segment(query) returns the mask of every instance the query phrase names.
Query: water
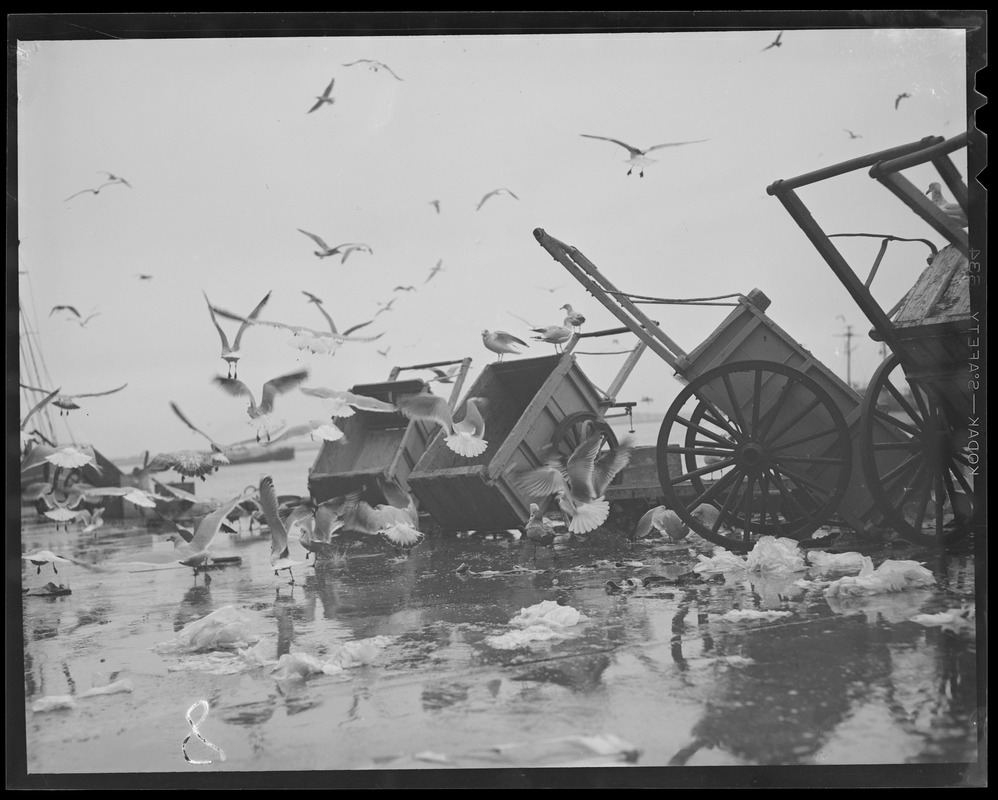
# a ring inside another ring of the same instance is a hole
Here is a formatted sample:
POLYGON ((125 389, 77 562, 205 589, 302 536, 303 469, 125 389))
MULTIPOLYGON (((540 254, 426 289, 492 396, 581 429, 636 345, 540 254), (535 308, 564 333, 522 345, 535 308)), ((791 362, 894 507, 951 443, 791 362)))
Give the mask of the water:
MULTIPOLYGON (((270 541, 254 532, 219 538, 215 556, 239 557, 240 563, 194 579, 189 568, 109 567, 110 562, 170 545, 138 521, 110 523, 97 535, 59 532, 28 510, 21 530, 24 550, 51 549, 102 569, 68 565, 55 574, 23 563, 20 580, 29 588, 54 580, 71 585, 68 597, 24 597, 23 618, 26 741, 29 773, 192 772, 179 747, 190 730, 185 714, 201 698, 211 707, 200 731, 224 750, 226 760, 194 740, 191 756, 216 760, 199 771, 372 770, 602 765, 701 768, 778 765, 932 765, 977 762, 976 630, 925 627, 911 617, 974 603, 974 558, 957 554, 927 562, 938 580, 937 586, 829 605, 818 583, 796 585, 796 580, 828 578, 811 571, 784 576, 731 575, 680 581, 698 561, 698 551, 682 545, 630 542, 609 531, 533 553, 523 539, 430 535, 408 560, 397 560, 378 542, 363 543, 341 559, 295 570, 295 587, 269 569, 270 541), (155 649, 186 625, 230 604, 245 609, 269 659, 299 651, 326 662, 346 643, 387 636, 373 663, 305 680, 277 680, 262 666, 221 673, 219 656, 168 654, 155 649), (491 644, 521 609, 548 600, 572 606, 587 618, 565 638, 502 651, 491 644), (33 714, 31 705, 43 696, 71 694, 123 678, 132 682, 132 693, 78 700, 77 709, 33 714), (621 739, 638 753, 636 760, 582 750, 568 738, 582 735, 621 739), (657 575, 666 581, 631 593, 607 594, 605 581, 657 575), (732 609, 786 612, 771 618, 738 621, 727 616, 732 609)), ((296 461, 234 466, 221 470, 203 492, 234 494, 270 470, 280 491, 301 491, 305 481, 296 461)), ((304 553, 292 540, 292 558, 304 553)))

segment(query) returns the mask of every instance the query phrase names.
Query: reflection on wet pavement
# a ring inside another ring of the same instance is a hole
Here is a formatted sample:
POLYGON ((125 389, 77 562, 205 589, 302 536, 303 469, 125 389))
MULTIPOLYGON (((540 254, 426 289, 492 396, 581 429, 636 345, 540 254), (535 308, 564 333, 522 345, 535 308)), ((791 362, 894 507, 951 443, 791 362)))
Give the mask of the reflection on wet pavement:
MULTIPOLYGON (((149 545, 156 535, 109 524, 97 538, 26 525, 23 547, 69 551, 88 566, 67 567, 71 596, 23 599, 28 767, 31 772, 174 771, 188 769, 180 750, 186 708, 203 697, 211 708, 202 730, 228 757, 201 769, 260 771, 587 765, 687 766, 977 762, 977 684, 975 627, 948 629, 917 623, 913 617, 974 605, 974 558, 965 554, 926 560, 938 583, 930 587, 860 598, 825 598, 822 588, 839 575, 815 569, 788 574, 730 573, 697 576, 695 549, 652 541, 634 543, 603 532, 533 557, 529 547, 508 538, 429 536, 408 560, 365 548, 302 569, 293 587, 269 569, 269 540, 254 533, 225 538, 216 555, 239 555, 242 561, 216 570, 207 586, 182 567, 143 572, 101 568, 99 563, 149 545), (270 662, 299 652, 336 667, 312 676, 276 679, 267 667, 240 660, 235 653, 170 656, 155 649, 189 624, 230 605, 243 609, 252 620, 260 654, 270 662), (546 601, 581 613, 580 619, 551 637, 507 649, 495 646, 519 613, 546 601), (76 693, 125 677, 134 685, 134 692, 88 699, 85 707, 34 714, 29 708, 38 698, 76 693), (344 645, 381 637, 369 660, 338 666, 344 645)), ((29 564, 21 574, 26 589, 40 580, 29 564)))

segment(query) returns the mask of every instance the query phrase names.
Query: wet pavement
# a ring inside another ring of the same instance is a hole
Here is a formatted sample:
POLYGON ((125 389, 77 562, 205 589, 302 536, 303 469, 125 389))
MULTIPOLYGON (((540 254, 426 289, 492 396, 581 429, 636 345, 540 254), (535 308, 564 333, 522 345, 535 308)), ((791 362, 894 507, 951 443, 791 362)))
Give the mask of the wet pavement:
MULTIPOLYGON (((626 768, 978 763, 978 678, 974 616, 940 624, 912 618, 975 606, 974 557, 969 553, 933 557, 900 551, 873 553, 875 565, 885 558, 916 558, 933 571, 935 586, 835 601, 822 591, 840 572, 698 574, 692 570, 712 546, 632 541, 606 530, 539 550, 510 536, 431 534, 407 559, 365 542, 339 557, 295 569, 295 586, 269 569, 270 541, 256 532, 218 536, 213 554, 236 561, 195 578, 190 569, 113 566, 111 562, 172 545, 139 523, 108 523, 97 535, 58 531, 26 513, 22 533, 23 551, 50 549, 82 562, 53 568, 22 563, 23 588, 36 590, 51 581, 71 587, 69 595, 23 597, 24 679, 28 773, 148 773, 486 769, 597 766, 626 768), (242 610, 255 654, 268 663, 297 652, 335 668, 305 677, 293 677, 228 652, 184 653, 165 647, 186 625, 229 606, 242 610), (580 612, 577 622, 533 641, 510 620, 540 603, 580 612), (192 737, 184 755, 181 744, 193 729, 187 715, 197 700, 207 701, 207 713, 193 712, 199 733, 226 757, 192 737), (74 708, 33 712, 42 697, 74 695, 74 708), (82 698, 83 691, 121 681, 132 691, 82 698), (349 647, 362 647, 362 659, 343 658, 349 647)), ((291 556, 305 556, 295 540, 291 556)))

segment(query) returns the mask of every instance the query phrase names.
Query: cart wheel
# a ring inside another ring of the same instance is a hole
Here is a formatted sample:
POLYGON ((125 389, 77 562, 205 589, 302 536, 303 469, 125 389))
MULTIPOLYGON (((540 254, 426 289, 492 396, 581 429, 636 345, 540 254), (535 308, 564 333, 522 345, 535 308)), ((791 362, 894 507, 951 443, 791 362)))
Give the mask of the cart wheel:
POLYGON ((586 421, 594 422, 599 430, 603 432, 605 439, 603 448, 614 448, 618 447, 618 441, 611 425, 602 417, 596 414, 587 412, 576 412, 565 417, 557 427, 551 441, 552 450, 567 457, 582 443, 584 433, 583 428, 586 421))
POLYGON ((801 371, 775 362, 748 361, 719 366, 694 379, 681 390, 662 422, 657 445, 658 474, 667 506, 676 512, 691 529, 710 541, 733 550, 746 551, 754 545, 753 537, 765 535, 803 539, 823 523, 834 510, 848 487, 852 455, 851 437, 843 413, 820 384, 801 371), (712 505, 717 514, 692 513, 702 504, 712 505))
POLYGON ((883 362, 871 380, 862 405, 862 466, 870 493, 886 523, 908 542, 930 546, 954 544, 967 536, 975 509, 975 498, 967 446, 967 431, 946 415, 931 391, 927 387, 907 378, 896 353, 883 362))

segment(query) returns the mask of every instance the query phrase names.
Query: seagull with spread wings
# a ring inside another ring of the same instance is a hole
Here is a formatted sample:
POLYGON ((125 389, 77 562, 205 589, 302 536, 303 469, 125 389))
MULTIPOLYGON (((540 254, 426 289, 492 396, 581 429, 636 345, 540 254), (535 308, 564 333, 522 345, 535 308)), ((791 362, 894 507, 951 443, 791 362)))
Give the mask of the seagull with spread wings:
POLYGON ((424 285, 428 284, 438 272, 443 271, 442 262, 441 258, 437 263, 431 270, 428 276, 424 282, 424 285))
MULTIPOLYGON (((303 294, 309 298, 309 302, 315 304, 318 308, 320 312, 329 324, 330 330, 334 335, 339 333, 335 324, 328 312, 326 311, 322 300, 314 294, 303 290, 303 294)), ((372 324, 374 319, 347 328, 342 335, 348 336, 355 331, 372 324)))
POLYGON ((903 92, 896 97, 895 102, 895 110, 897 110, 901 101, 904 99, 909 99, 911 96, 908 92, 903 92))
POLYGON ((270 298, 271 291, 264 297, 250 313, 249 317, 243 320, 231 345, 225 333, 218 322, 215 311, 206 294, 203 292, 210 313, 211 319, 217 331, 221 341, 221 358, 227 362, 228 370, 228 377, 236 379, 238 362, 241 356, 240 349, 241 338, 248 327, 257 317, 270 298))
POLYGON ((231 462, 225 453, 228 448, 215 442, 212 438, 193 424, 179 408, 175 402, 170 401, 169 405, 174 414, 190 429, 204 438, 209 442, 211 449, 211 460, 217 465, 223 465, 231 462))
POLYGON ((303 387, 299 390, 304 394, 328 401, 328 411, 332 417, 349 417, 354 415, 356 410, 386 413, 398 411, 394 405, 380 400, 376 398, 347 391, 336 390, 322 387, 303 387))
POLYGON ((783 31, 780 31, 775 39, 770 44, 763 48, 763 52, 774 47, 778 47, 782 46, 781 38, 782 38, 783 31))
POLYGON ((295 583, 292 570, 296 566, 302 566, 306 562, 296 561, 290 558, 288 543, 289 530, 279 513, 277 496, 272 477, 268 475, 261 479, 259 489, 259 500, 270 531, 271 539, 271 551, 270 562, 276 577, 282 570, 288 570, 291 585, 295 583))
POLYGON ((517 354, 521 352, 518 347, 529 347, 529 345, 513 335, 503 331, 490 331, 486 329, 482 331, 482 335, 483 343, 487 349, 499 355, 498 361, 501 362, 504 354, 510 353, 517 354))
POLYGON ((542 467, 511 472, 512 482, 525 494, 531 497, 545 497, 553 495, 568 521, 568 530, 573 533, 588 533, 603 524, 609 515, 609 505, 603 495, 616 474, 629 463, 632 446, 630 438, 623 440, 617 447, 601 452, 605 435, 599 430, 592 433, 592 422, 584 427, 583 440, 567 458, 551 456, 542 467))
POLYGON ((336 100, 331 95, 335 80, 333 77, 321 96, 316 96, 317 102, 311 107, 307 113, 311 113, 326 104, 332 105, 336 100))
POLYGON ((349 255, 353 252, 357 250, 373 254, 373 250, 369 245, 362 243, 346 243, 331 247, 320 237, 314 234, 299 228, 299 231, 313 240, 321 249, 313 252, 319 259, 341 254, 341 263, 345 263, 349 255))
POLYGON ((96 188, 89 188, 81 190, 66 198, 65 203, 81 194, 90 193, 97 195, 101 190, 110 185, 119 184, 132 188, 131 184, 125 179, 103 170, 102 174, 109 176, 107 180, 96 188))
POLYGON ((354 494, 349 501, 344 528, 367 534, 379 535, 399 552, 408 553, 424 539, 425 535, 419 528, 419 516, 416 501, 412 494, 405 491, 393 481, 379 479, 378 484, 388 503, 372 506, 354 494))
MULTIPOLYGON (((100 392, 86 393, 78 393, 72 394, 57 392, 55 398, 51 400, 51 403, 60 409, 60 416, 67 415, 73 410, 81 408, 75 401, 81 398, 85 398, 103 396, 109 395, 120 391, 127 387, 127 383, 110 390, 100 392)), ((21 384, 21 388, 47 394, 52 394, 52 390, 42 389, 21 384)))
POLYGON ((658 160, 650 158, 647 154, 655 150, 664 148, 704 142, 709 140, 696 140, 658 144, 645 149, 638 148, 616 139, 600 136, 584 134, 579 134, 584 137, 608 141, 624 147, 630 154, 626 162, 630 165, 627 175, 631 175, 634 168, 639 168, 639 177, 644 177, 644 169, 658 160))
POLYGON ((458 455, 468 458, 476 458, 486 451, 489 443, 484 439, 485 425, 482 413, 488 406, 486 399, 481 397, 471 397, 465 403, 465 410, 461 420, 456 420, 447 401, 443 398, 430 394, 415 395, 400 397, 397 402, 398 410, 406 417, 437 423, 443 427, 447 435, 444 440, 447 447, 458 455))
POLYGON ((288 331, 293 334, 291 344, 300 350, 307 350, 315 354, 326 354, 333 355, 343 342, 372 342, 381 338, 384 334, 382 333, 372 337, 351 337, 341 334, 319 331, 310 328, 273 321, 256 319, 249 319, 217 307, 213 310, 222 317, 244 321, 252 325, 258 325, 276 328, 288 331))
POLYGON ((347 67, 359 64, 367 64, 370 70, 374 72, 384 69, 395 78, 400 81, 403 80, 386 65, 382 62, 370 59, 359 59, 349 63, 342 64, 347 67))
POLYGON ((518 200, 518 196, 510 190, 506 188, 498 188, 485 194, 479 202, 476 208, 476 211, 481 209, 485 202, 492 197, 500 194, 505 193, 518 200))
POLYGON ((256 427, 258 442, 263 435, 269 440, 272 434, 282 428, 286 422, 273 418, 274 404, 278 395, 287 392, 296 387, 307 378, 309 373, 306 368, 267 381, 263 386, 261 400, 258 406, 250 388, 243 381, 215 376, 214 383, 231 395, 248 397, 247 415, 250 419, 250 423, 256 427))
POLYGON ((50 313, 50 317, 58 311, 68 311, 72 316, 65 318, 77 322, 82 327, 86 327, 87 323, 93 318, 101 314, 101 312, 96 310, 90 313, 85 318, 74 306, 68 305, 57 305, 52 307, 50 313))

